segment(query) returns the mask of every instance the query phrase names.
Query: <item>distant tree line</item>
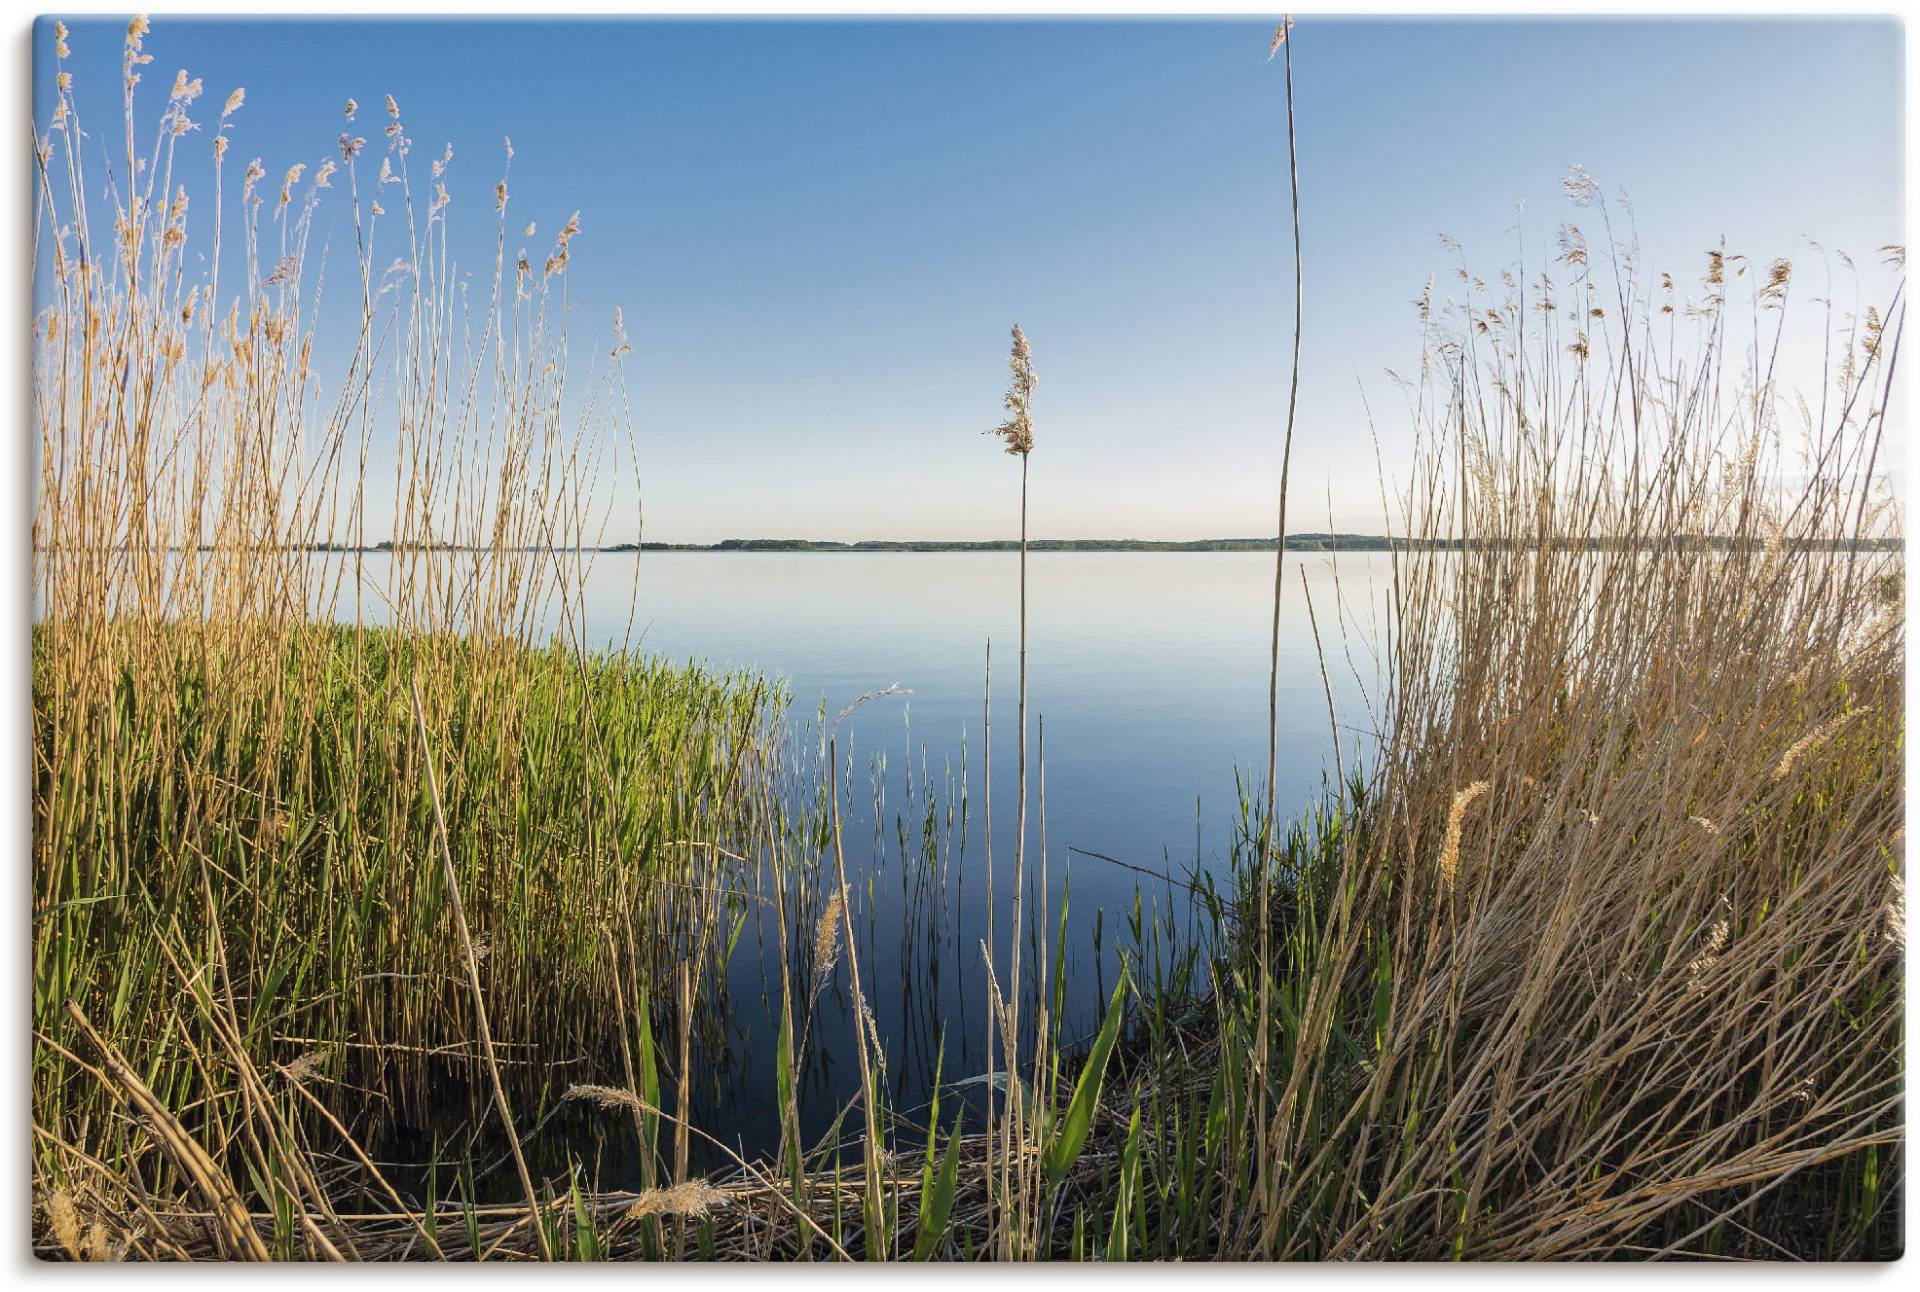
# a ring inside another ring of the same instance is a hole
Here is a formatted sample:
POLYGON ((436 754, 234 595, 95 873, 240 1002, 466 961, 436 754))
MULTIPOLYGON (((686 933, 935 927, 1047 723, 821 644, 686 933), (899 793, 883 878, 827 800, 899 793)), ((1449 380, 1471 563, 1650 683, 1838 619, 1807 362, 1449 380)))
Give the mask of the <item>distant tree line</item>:
MULTIPOLYGON (((729 539, 712 544, 650 542, 613 546, 607 551, 878 552, 994 552, 1018 550, 1015 540, 871 540, 855 542, 793 538, 729 539)), ((1064 552, 1194 552, 1215 551, 1272 552, 1276 546, 1274 538, 1221 538, 1184 541, 1129 539, 1031 539, 1028 550, 1064 552)), ((1288 534, 1286 548, 1295 551, 1460 550, 1462 541, 1451 538, 1408 539, 1383 535, 1335 533, 1288 534)), ((1757 548, 1757 542, 1714 535, 1678 534, 1658 541, 1634 540, 1631 545, 1644 550, 1699 551, 1757 548)), ((1901 550, 1903 539, 1885 538, 1866 542, 1839 540, 1805 540, 1797 545, 1806 550, 1901 550)), ((1532 540, 1476 537, 1467 540, 1467 546, 1491 551, 1538 546, 1532 540)), ((1623 545, 1604 538, 1552 542, 1554 550, 1614 550, 1623 545)))
MULTIPOLYGON (((713 544, 646 542, 564 550, 616 553, 642 551, 731 552, 994 552, 1018 550, 1016 540, 870 540, 851 543, 793 538, 761 539, 733 538, 713 544)), ((1273 552, 1273 538, 1224 538, 1183 541, 1128 539, 1031 539, 1028 550, 1046 552, 1273 552)), ((1379 535, 1330 533, 1290 534, 1285 542, 1289 551, 1460 550, 1460 539, 1410 539, 1379 535)), ((1623 545, 1646 551, 1706 551, 1761 550, 1762 541, 1713 535, 1678 534, 1658 540, 1632 540, 1630 545, 1604 538, 1552 541, 1553 550, 1619 550, 1623 545)), ((287 545, 281 550, 304 550, 323 553, 450 551, 490 550, 483 546, 438 542, 395 543, 389 540, 365 547, 325 541, 287 545)), ((1899 536, 1868 540, 1822 539, 1787 540, 1785 547, 1807 551, 1899 551, 1905 547, 1899 536)), ((1513 550, 1540 546, 1535 540, 1473 537, 1466 546, 1483 550, 1513 550)), ((218 545, 202 543, 194 550, 215 551, 218 545)), ((41 545, 43 551, 59 550, 59 545, 41 545)), ((518 551, 541 550, 515 546, 518 551)))

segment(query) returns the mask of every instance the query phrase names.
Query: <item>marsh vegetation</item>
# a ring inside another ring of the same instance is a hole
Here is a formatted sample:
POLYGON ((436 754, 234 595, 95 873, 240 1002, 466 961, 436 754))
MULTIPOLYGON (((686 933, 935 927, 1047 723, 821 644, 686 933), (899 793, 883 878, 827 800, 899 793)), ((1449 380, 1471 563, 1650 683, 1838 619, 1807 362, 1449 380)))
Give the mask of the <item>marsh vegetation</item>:
MULTIPOLYGON (((123 44, 126 152, 102 198, 71 95, 66 29, 57 29, 58 108, 41 129, 36 185, 32 1095, 35 1252, 52 1258, 1517 1259, 1659 1256, 1890 1258, 1903 1246, 1903 553, 1880 462, 1905 298, 1850 318, 1799 298, 1804 270, 1713 251, 1688 276, 1647 270, 1583 173, 1553 259, 1480 273, 1460 254, 1457 298, 1422 295, 1428 345, 1404 393, 1417 449, 1396 475, 1385 687, 1357 737, 1327 695, 1327 795, 1296 807, 1249 792, 1226 864, 1185 877, 1186 915, 1117 914, 1117 974, 1087 1035, 1063 1026, 1068 926, 1046 879, 1044 734, 1029 764, 1022 699, 1019 802, 958 802, 933 784, 910 796, 898 848, 915 921, 945 919, 935 875, 971 813, 1018 815, 1018 851, 999 860, 1008 935, 969 949, 993 985, 965 1022, 988 1046, 985 1071, 953 1070, 954 1032, 932 1034, 932 1098, 902 1100, 870 1004, 871 896, 846 819, 858 774, 834 716, 796 714, 779 682, 665 663, 588 637, 582 593, 613 489, 636 457, 620 324, 573 357, 565 298, 581 216, 526 252, 502 161, 491 281, 463 295, 446 249, 445 155, 418 165, 399 104, 346 105, 337 155, 272 181, 248 162, 238 209, 222 209, 244 92, 212 110, 185 71, 141 129, 144 20, 123 44), (750 914, 779 1028, 771 1050, 733 1056, 776 1124, 764 1151, 746 1146, 706 1094, 750 914), (360 291, 357 332, 324 388, 314 372, 314 211, 344 202, 360 291), (1774 379, 1788 312, 1824 308, 1828 361, 1801 404, 1774 379), (393 553, 366 555, 371 462, 392 468, 393 553), (829 1024, 859 1075, 849 1094, 815 1080, 829 1024), (212 167, 212 195, 190 207, 185 177, 212 167), (390 562, 372 609, 367 560, 390 562)), ((1015 330, 1006 448, 1046 456, 1034 348, 1015 330)), ((1306 603, 1327 669, 1339 667, 1339 615, 1306 603)))

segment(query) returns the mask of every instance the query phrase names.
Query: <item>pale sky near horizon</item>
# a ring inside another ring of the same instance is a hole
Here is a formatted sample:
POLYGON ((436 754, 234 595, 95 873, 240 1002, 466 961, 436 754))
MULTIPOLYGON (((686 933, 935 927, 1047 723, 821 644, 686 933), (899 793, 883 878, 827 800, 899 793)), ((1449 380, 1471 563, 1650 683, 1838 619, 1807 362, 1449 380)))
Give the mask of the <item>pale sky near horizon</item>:
MULTIPOLYGON (((579 349, 599 351, 621 306, 634 350, 630 375, 649 540, 691 542, 744 537, 980 539, 1016 531, 1018 466, 980 433, 998 421, 1010 324, 1028 332, 1039 376, 1031 508, 1035 536, 1195 539, 1271 532, 1292 327, 1284 88, 1267 20, 897 20, 263 21, 158 18, 139 110, 154 120, 178 66, 206 80, 205 120, 242 84, 227 182, 256 154, 270 175, 332 155, 343 99, 357 97, 376 166, 383 94, 400 100, 420 165, 452 143, 453 252, 478 275, 491 269, 501 136, 512 136, 514 209, 539 223, 535 261, 570 211, 582 213, 569 276, 579 349)), ((1902 31, 1896 20, 1349 20, 1302 16, 1293 33, 1307 286, 1291 530, 1379 531, 1384 520, 1361 389, 1375 411, 1388 464, 1407 447, 1406 414, 1384 368, 1417 369, 1420 329, 1409 300, 1453 263, 1436 236, 1450 234, 1492 279, 1522 238, 1536 253, 1575 212, 1560 188, 1570 162, 1632 198, 1644 262, 1692 285, 1719 239, 1760 263, 1786 256, 1819 285, 1807 237, 1857 258, 1871 302, 1887 295, 1877 248, 1903 236, 1902 31)), ((83 119, 116 138, 122 21, 71 19, 70 46, 83 119)), ((35 27, 35 120, 43 130, 51 101, 50 29, 35 27)), ((336 191, 316 225, 344 265, 352 222, 336 191)), ((631 498, 619 500, 608 541, 628 537, 631 498)))

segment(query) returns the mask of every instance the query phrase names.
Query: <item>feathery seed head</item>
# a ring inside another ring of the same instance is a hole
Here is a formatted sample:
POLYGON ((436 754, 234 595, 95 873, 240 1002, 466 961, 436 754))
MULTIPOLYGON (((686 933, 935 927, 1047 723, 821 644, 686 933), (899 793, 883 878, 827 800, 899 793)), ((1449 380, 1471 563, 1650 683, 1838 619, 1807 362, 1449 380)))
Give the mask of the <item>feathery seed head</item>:
POLYGON ((1853 715, 1849 712, 1843 712, 1803 736, 1786 750, 1770 774, 1770 780, 1776 784, 1791 775, 1798 761, 1810 750, 1827 740, 1853 715))
POLYGON ((827 904, 816 925, 813 943, 813 991, 816 995, 823 984, 831 975, 838 959, 840 947, 839 937, 842 908, 842 896, 837 890, 830 894, 827 904))
POLYGON ((69 1194, 63 1190, 56 1190, 46 1200, 45 1209, 50 1229, 71 1260, 83 1260, 81 1244, 81 1229, 77 1211, 69 1194))
POLYGON ((1568 175, 1562 181, 1563 187, 1575 204, 1584 207, 1597 205, 1600 198, 1600 192, 1597 184, 1583 166, 1575 164, 1570 166, 1568 175))
POLYGON ((1767 281, 1760 290, 1759 297, 1764 307, 1777 308, 1784 304, 1786 293, 1792 270, 1791 261, 1784 259, 1776 259, 1769 266, 1767 281))
POLYGON ((730 1195, 704 1180, 691 1180, 674 1186, 643 1191, 625 1214, 629 1220, 649 1216, 677 1216, 693 1218, 703 1217, 716 1207, 725 1206, 730 1195))
POLYGON ((1028 455, 1033 447, 1033 426, 1031 416, 1031 400, 1037 381, 1032 364, 1030 346, 1020 326, 1016 323, 1012 330, 1012 344, 1009 358, 1010 384, 1002 403, 1011 415, 990 433, 1005 440, 1007 454, 1028 455))
POLYGON ((563 1102, 587 1102, 599 1107, 611 1109, 626 1109, 643 1113, 649 1111, 645 1103, 630 1091, 608 1086, 577 1083, 569 1086, 561 1097, 563 1102))
POLYGON ((1456 793, 1450 807, 1439 865, 1443 882, 1450 891, 1453 887, 1458 868, 1464 817, 1468 808, 1491 788, 1488 780, 1477 780, 1456 793))
POLYGON ((152 62, 152 56, 141 52, 143 39, 150 29, 150 24, 143 14, 129 21, 123 59, 123 72, 125 83, 129 91, 140 82, 142 76, 133 69, 152 62))
MULTIPOLYGON (((569 248, 570 240, 579 232, 580 213, 576 210, 563 228, 556 241, 555 249, 546 260, 543 273, 548 276, 565 270, 570 258, 569 248)), ((531 224, 528 229, 529 235, 532 230, 531 224)))
POLYGON ((1561 227, 1558 237, 1560 252, 1559 258, 1562 263, 1578 266, 1583 266, 1589 264, 1589 253, 1587 243, 1581 230, 1575 225, 1566 222, 1561 227))
MULTIPOLYGON (((1693 995, 1703 995, 1710 989, 1705 976, 1717 961, 1727 942, 1730 931, 1729 920, 1723 915, 1711 928, 1701 954, 1688 964, 1689 990, 1693 995)), ((1722 901, 1723 907, 1729 906, 1723 896, 1722 901)))
POLYGON ((1269 47, 1268 62, 1272 61, 1287 40, 1289 30, 1293 24, 1292 15, 1287 15, 1281 24, 1277 26, 1269 47))

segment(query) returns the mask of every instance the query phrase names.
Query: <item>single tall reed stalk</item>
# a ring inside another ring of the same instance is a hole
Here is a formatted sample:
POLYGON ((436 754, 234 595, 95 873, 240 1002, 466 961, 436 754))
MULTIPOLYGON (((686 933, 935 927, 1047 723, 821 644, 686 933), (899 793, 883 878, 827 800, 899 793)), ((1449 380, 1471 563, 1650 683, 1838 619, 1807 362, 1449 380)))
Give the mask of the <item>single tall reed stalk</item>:
MULTIPOLYGON (((1259 947, 1259 1004, 1254 1063, 1258 1084, 1254 1106, 1253 1134, 1265 1138, 1269 1095, 1268 1045, 1270 1032, 1272 971, 1270 947, 1272 859, 1277 822, 1277 783, 1279 650, 1287 526, 1288 481, 1299 385, 1303 296, 1303 269, 1292 68, 1291 14, 1277 27, 1268 55, 1269 63, 1277 51, 1283 55, 1294 273, 1293 343, 1278 499, 1270 652, 1269 715, 1265 811, 1260 840, 1258 929, 1259 947)), ((1267 1152, 1260 1151, 1256 1191, 1260 1208, 1270 1205, 1267 1152)))
MULTIPOLYGON (((1010 1198, 1006 1169, 1017 1146, 1024 1145, 1025 1117, 1018 1085, 1018 1052, 1026 831, 1028 805, 1027 638, 1028 470, 1034 439, 1031 405, 1036 382, 1029 343, 1018 323, 1014 325, 1009 359, 1010 383, 1002 402, 1009 416, 990 433, 1003 440, 1007 453, 1021 458, 1019 585, 1016 838, 1013 884, 1011 967, 1006 999, 1002 1044, 1006 1053, 1009 1099, 1004 1135, 1002 1195, 1010 1198)), ((1019 1255, 1020 1235, 1011 1228, 1006 1232, 1004 1253, 1009 1260, 1019 1255)))

